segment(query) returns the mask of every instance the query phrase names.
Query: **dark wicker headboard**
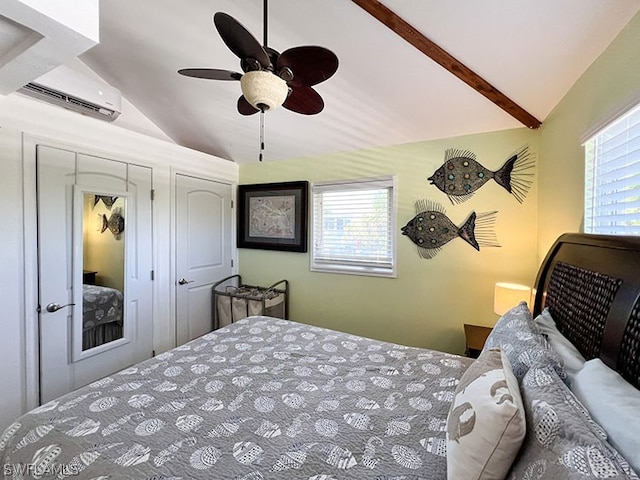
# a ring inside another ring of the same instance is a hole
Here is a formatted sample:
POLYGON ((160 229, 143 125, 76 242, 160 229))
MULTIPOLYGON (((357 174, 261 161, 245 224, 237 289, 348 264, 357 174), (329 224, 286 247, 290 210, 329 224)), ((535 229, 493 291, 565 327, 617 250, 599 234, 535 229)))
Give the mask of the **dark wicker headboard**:
POLYGON ((579 234, 565 234, 560 237, 549 251, 538 273, 534 306, 534 315, 538 314, 544 307, 548 307, 561 332, 574 343, 587 360, 599 357, 609 366, 617 371, 636 388, 640 388, 640 237, 626 237, 579 234))

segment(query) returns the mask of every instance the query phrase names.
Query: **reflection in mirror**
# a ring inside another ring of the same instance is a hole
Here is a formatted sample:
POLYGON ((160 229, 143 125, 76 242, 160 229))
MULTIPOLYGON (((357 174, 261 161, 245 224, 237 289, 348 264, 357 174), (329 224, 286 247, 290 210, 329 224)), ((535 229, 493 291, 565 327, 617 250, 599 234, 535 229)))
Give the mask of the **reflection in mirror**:
POLYGON ((123 338, 124 314, 125 264, 125 226, 126 198, 101 194, 83 193, 83 287, 82 306, 83 318, 82 351, 123 338))

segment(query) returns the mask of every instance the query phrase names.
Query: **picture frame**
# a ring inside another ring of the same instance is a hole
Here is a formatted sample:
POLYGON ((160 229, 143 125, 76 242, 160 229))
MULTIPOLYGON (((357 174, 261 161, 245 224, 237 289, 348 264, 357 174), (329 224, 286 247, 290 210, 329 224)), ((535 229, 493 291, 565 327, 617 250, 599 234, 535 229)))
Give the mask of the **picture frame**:
POLYGON ((291 182, 238 185, 238 215, 237 244, 238 248, 247 248, 296 252, 307 252, 308 202, 308 181, 295 181, 291 182))

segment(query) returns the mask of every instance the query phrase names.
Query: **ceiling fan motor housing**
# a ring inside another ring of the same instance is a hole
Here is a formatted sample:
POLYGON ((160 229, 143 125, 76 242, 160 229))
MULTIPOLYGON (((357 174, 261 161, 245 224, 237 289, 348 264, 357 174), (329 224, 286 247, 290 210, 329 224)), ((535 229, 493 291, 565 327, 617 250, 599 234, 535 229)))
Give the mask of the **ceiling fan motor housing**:
POLYGON ((288 87, 286 81, 272 73, 268 71, 251 71, 245 73, 241 79, 241 89, 244 97, 250 104, 259 110, 265 111, 274 109, 282 105, 286 99, 288 94, 288 87))

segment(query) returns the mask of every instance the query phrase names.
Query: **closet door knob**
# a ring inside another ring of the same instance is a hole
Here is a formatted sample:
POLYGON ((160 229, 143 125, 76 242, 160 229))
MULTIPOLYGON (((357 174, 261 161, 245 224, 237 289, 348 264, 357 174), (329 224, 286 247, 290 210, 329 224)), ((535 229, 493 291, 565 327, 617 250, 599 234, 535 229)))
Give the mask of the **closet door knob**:
POLYGON ((181 278, 178 282, 179 285, 184 285, 189 283, 193 283, 195 281, 193 280, 186 280, 185 278, 181 278))

